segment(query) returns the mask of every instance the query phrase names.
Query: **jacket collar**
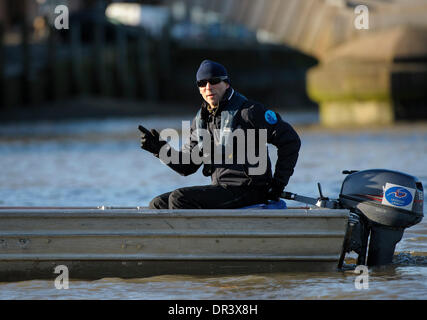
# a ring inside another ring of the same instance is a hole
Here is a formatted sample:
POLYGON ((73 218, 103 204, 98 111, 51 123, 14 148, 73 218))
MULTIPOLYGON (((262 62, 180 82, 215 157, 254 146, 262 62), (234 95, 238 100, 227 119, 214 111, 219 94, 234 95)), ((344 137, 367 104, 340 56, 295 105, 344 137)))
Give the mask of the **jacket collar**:
MULTIPOLYGON (((223 110, 229 103, 233 97, 235 93, 235 90, 230 86, 226 91, 224 94, 224 95, 217 108, 213 110, 212 114, 215 116, 223 110)), ((203 107, 208 108, 209 106, 207 102, 204 102, 203 107)))

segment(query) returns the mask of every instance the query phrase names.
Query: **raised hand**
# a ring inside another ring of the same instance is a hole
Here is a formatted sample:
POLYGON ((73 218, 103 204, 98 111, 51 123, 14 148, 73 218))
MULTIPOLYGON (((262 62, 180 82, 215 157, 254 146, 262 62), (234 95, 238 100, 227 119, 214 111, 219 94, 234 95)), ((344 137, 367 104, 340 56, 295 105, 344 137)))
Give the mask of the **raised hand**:
POLYGON ((165 141, 160 139, 160 135, 154 128, 150 131, 141 125, 138 127, 142 134, 141 135, 141 148, 155 155, 157 155, 160 153, 160 149, 168 142, 165 141))

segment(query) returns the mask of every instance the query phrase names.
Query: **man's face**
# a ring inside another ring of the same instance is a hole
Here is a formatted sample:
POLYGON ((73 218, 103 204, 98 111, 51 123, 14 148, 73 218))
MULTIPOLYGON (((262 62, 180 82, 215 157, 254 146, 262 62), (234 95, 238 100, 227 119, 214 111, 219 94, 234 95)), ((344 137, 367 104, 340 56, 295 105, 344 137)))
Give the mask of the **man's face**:
POLYGON ((230 86, 227 82, 222 81, 219 83, 214 85, 208 82, 207 83, 205 87, 199 87, 200 94, 201 94, 204 99, 211 107, 215 107, 219 106, 219 103, 223 97, 226 91, 229 87, 230 86))

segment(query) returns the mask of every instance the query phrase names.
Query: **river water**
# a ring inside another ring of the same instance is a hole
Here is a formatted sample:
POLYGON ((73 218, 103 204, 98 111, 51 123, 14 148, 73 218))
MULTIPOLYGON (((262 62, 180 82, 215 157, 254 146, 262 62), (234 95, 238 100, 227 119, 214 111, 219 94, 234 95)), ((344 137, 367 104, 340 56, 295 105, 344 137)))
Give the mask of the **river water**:
MULTIPOLYGON (((146 206, 155 195, 181 187, 211 183, 201 172, 189 177, 181 177, 147 153, 141 150, 137 126, 141 123, 150 128, 181 128, 181 120, 191 120, 187 117, 114 119, 60 122, 45 122, 5 124, 0 125, 0 206, 146 206)), ((68 290, 56 290, 53 281, 29 281, 10 283, 0 283, 0 299, 255 299, 426 299, 427 292, 427 223, 425 218, 421 223, 406 230, 403 238, 396 248, 397 254, 392 266, 369 270, 369 288, 358 290, 355 285, 357 275, 353 271, 326 273, 293 273, 216 277, 201 277, 168 275, 139 279, 104 279, 96 281, 71 281, 68 290)), ((317 120, 317 114, 283 114, 283 118, 295 126, 302 140, 300 159, 286 190, 308 196, 317 196, 317 182, 321 182, 324 195, 333 198, 337 198, 344 177, 341 172, 347 169, 359 170, 377 168, 383 168, 405 172, 418 177, 425 187, 427 183, 427 124, 398 125, 391 128, 355 130, 326 130, 309 125, 317 120)), ((275 161, 275 148, 270 148, 271 159, 275 161)), ((301 205, 290 201, 287 206, 301 205)))

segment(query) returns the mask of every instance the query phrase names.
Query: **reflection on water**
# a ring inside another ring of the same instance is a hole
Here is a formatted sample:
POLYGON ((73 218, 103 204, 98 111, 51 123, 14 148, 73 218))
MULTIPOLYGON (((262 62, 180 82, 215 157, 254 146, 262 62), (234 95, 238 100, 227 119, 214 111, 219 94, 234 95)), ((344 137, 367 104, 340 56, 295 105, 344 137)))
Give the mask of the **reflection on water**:
MULTIPOLYGON (((0 176, 0 206, 146 206, 154 196, 179 187, 211 183, 201 172, 189 177, 181 177, 139 148, 138 124, 160 129, 181 127, 181 118, 163 119, 135 119, 53 123, 41 123, 30 125, 0 125, 0 166, 3 170, 0 176)), ((427 224, 425 218, 422 223, 407 229, 402 240, 397 247, 397 251, 406 253, 397 256, 395 265, 385 270, 370 270, 369 290, 355 290, 354 280, 357 275, 350 271, 344 272, 315 274, 311 273, 254 275, 231 277, 197 277, 167 276, 133 280, 107 279, 92 282, 72 281, 69 290, 55 290, 53 281, 35 281, 0 284, 0 299, 315 299, 319 298, 338 299, 425 299, 427 292, 427 224)), ((427 152, 427 127, 419 125, 415 128, 410 126, 387 130, 335 132, 297 127, 303 143, 298 164, 286 190, 304 195, 317 196, 317 182, 321 182, 324 195, 333 198, 338 197, 343 179, 342 170, 382 168, 406 172, 420 178, 423 184, 427 186, 427 170, 425 163, 427 152)), ((309 123, 307 116, 294 115, 283 115, 291 124, 309 123)), ((270 153, 272 160, 276 159, 275 150, 272 146, 270 153)), ((179 141, 173 141, 174 146, 179 146, 179 141)), ((300 205, 290 201, 289 205, 300 205)))
POLYGON ((239 299, 260 300, 269 299, 273 300, 294 299, 425 299, 426 290, 427 267, 413 266, 392 266, 382 270, 369 270, 368 289, 357 289, 355 285, 358 275, 351 271, 328 273, 287 273, 260 275, 253 275, 222 277, 162 276, 140 279, 104 279, 90 282, 82 281, 70 281, 68 290, 56 290, 53 281, 29 281, 17 283, 0 284, 0 299, 97 299, 180 300, 193 299, 208 300, 212 299, 227 300, 239 299))

